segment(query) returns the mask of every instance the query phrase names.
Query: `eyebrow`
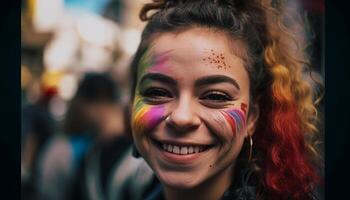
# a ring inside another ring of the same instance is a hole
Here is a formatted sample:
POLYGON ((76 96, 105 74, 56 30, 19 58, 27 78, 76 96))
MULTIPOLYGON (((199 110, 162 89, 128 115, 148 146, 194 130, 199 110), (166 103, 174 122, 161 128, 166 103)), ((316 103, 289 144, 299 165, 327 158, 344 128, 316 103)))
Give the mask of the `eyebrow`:
POLYGON ((211 75, 213 76, 208 76, 200 78, 199 79, 195 81, 195 86, 197 87, 205 85, 220 83, 225 83, 223 82, 229 83, 233 85, 240 90, 240 87, 236 80, 226 76, 222 75, 211 75))
POLYGON ((155 81, 157 81, 169 84, 170 85, 177 85, 177 82, 172 78, 166 75, 159 73, 148 73, 142 77, 140 81, 140 85, 141 84, 147 80, 149 79, 155 81))

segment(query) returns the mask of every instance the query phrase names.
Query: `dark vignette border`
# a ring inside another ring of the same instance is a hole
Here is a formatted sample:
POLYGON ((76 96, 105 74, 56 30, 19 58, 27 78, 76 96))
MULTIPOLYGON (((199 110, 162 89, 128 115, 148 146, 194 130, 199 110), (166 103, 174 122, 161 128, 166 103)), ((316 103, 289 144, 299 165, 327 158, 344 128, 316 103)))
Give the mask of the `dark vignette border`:
POLYGON ((0 150, 1 154, 0 159, 0 181, 1 199, 20 199, 20 115, 20 46, 20 1, 16 0, 7 0, 1 1, 0 8, 0 76, 0 101, 0 150))
POLYGON ((325 160, 326 165, 325 168, 326 176, 325 183, 326 199, 343 199, 342 196, 349 196, 349 189, 348 187, 350 178, 349 174, 350 166, 349 162, 350 130, 349 106, 350 100, 349 95, 350 91, 349 87, 350 77, 349 71, 350 65, 349 59, 350 47, 350 23, 349 16, 350 10, 345 1, 337 0, 326 1, 326 10, 325 25, 326 29, 325 36, 325 82, 326 86, 325 113, 325 160))
MULTIPOLYGON (((350 75, 349 71, 350 65, 349 58, 350 50, 350 21, 349 16, 350 10, 345 1, 337 0, 325 1, 326 5, 325 30, 325 83, 326 87, 325 106, 325 151, 326 172, 325 183, 326 199, 339 199, 344 196, 348 196, 349 191, 348 186, 350 179, 349 173, 350 167, 349 161, 350 131, 350 124, 349 107, 350 99, 349 95, 350 91, 349 87, 350 75)), ((20 50, 21 46, 20 41, 20 1, 12 0, 1 1, 0 20, 0 42, 1 46, 0 51, 0 94, 1 98, 0 105, 0 120, 1 124, 0 135, 0 151, 2 156, 0 158, 0 181, 1 199, 20 199, 20 104, 20 50)))

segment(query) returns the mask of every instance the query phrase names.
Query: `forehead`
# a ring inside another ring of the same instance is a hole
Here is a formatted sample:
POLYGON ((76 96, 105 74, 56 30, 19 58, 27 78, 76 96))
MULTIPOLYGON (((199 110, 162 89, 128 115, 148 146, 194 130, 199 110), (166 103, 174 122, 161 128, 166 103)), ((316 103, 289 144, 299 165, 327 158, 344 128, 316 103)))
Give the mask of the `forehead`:
POLYGON ((240 41, 236 41, 230 40, 226 34, 208 29, 204 28, 192 28, 187 30, 176 33, 163 33, 155 35, 150 46, 144 56, 145 60, 141 61, 142 65, 139 69, 139 75, 149 72, 166 73, 172 75, 176 75, 181 78, 192 80, 201 76, 220 74, 232 77, 241 82, 245 82, 248 76, 245 69, 243 56, 245 51, 244 46, 240 41))
POLYGON ((200 27, 196 27, 176 32, 168 32, 155 35, 151 43, 151 51, 156 54, 159 54, 163 52, 169 51, 169 49, 176 50, 176 54, 180 55, 183 54, 182 58, 191 58, 191 56, 203 56, 203 53, 210 51, 214 51, 214 53, 223 53, 227 55, 227 58, 236 59, 240 59, 246 63, 247 57, 246 48, 243 42, 230 36, 226 33, 222 31, 216 29, 204 28, 200 27))

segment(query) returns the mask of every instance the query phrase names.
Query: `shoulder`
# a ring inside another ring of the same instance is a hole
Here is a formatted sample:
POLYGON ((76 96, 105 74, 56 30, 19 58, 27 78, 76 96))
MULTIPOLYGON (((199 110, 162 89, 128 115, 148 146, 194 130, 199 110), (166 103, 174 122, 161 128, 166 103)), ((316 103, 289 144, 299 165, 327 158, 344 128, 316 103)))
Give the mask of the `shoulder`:
POLYGON ((108 199, 124 199, 125 195, 129 196, 133 199, 143 199, 143 195, 148 186, 150 185, 154 177, 153 171, 144 160, 143 158, 137 158, 133 157, 132 152, 132 146, 130 146, 121 156, 120 160, 116 163, 114 168, 110 179, 108 185, 108 199))
POLYGON ((60 136, 56 136, 51 139, 48 142, 45 146, 42 153, 40 157, 40 165, 41 171, 45 174, 46 170, 52 172, 56 169, 68 170, 70 166, 70 162, 72 154, 72 148, 67 138, 60 136))

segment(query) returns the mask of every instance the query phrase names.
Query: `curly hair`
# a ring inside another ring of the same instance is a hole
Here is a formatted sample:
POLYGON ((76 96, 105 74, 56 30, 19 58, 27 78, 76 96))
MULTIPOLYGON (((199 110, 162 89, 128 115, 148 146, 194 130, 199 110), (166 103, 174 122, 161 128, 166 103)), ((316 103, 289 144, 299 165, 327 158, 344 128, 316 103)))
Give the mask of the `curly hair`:
POLYGON ((252 101, 250 106, 258 105, 260 112, 256 130, 253 136, 254 144, 254 159, 261 175, 258 181, 260 188, 258 196, 269 197, 269 199, 305 199, 308 193, 312 192, 319 183, 320 179, 317 174, 315 157, 319 157, 314 144, 317 131, 317 110, 313 100, 312 89, 309 83, 303 79, 303 75, 308 69, 308 60, 302 44, 303 42, 297 33, 302 30, 303 24, 282 12, 282 2, 267 0, 153 0, 153 2, 145 4, 140 13, 141 20, 148 21, 142 35, 141 43, 133 59, 131 73, 133 81, 132 94, 134 94, 136 83, 137 69, 141 56, 156 34, 167 32, 177 32, 194 27, 200 27, 214 29, 224 33, 234 40, 242 41, 245 45, 245 50, 248 57, 245 64, 251 83, 250 93, 252 101))

